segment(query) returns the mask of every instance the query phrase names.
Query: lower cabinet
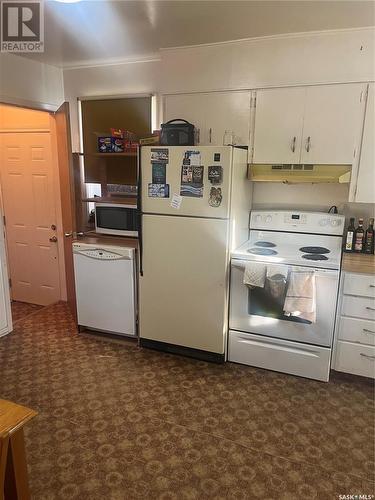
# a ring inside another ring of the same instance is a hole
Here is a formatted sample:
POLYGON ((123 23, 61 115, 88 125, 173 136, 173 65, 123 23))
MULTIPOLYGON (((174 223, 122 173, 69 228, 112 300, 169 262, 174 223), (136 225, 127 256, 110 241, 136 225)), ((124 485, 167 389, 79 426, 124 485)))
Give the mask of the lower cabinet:
POLYGON ((337 371, 350 373, 375 379, 375 276, 365 274, 344 272, 340 295, 337 325, 337 330, 333 368, 337 371))

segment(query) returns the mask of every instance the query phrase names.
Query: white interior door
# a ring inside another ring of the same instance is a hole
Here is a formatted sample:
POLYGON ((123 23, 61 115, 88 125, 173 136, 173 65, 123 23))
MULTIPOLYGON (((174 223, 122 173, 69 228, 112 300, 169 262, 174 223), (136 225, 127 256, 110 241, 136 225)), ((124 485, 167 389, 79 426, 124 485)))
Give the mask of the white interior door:
POLYGON ((357 189, 355 197, 355 202, 370 203, 375 203, 375 195, 374 191, 375 179, 375 146, 374 142, 375 134, 375 84, 371 83, 369 86, 363 136, 357 183, 357 189))
POLYGON ((305 115, 303 129, 303 136, 301 152, 301 163, 318 164, 352 164, 359 150, 361 130, 363 121, 365 84, 342 84, 338 85, 312 86, 307 88, 305 115))
POLYGON ((45 305, 58 301, 60 297, 60 290, 58 252, 57 241, 50 241, 56 234, 55 197, 53 175, 51 140, 49 133, 31 133, 6 133, 0 134, 0 176, 6 225, 10 275, 12 282, 12 287, 11 291, 13 300, 45 305))
POLYGON ((305 88, 282 88, 278 89, 261 90, 256 92, 256 102, 253 163, 299 163, 300 158, 301 142, 306 91, 305 88))
POLYGON ((224 354, 225 337, 227 325, 227 288, 228 254, 227 250, 228 234, 228 221, 192 218, 151 215, 143 215, 143 275, 140 279, 140 337, 166 343, 217 353, 224 354))
POLYGON ((12 329, 11 313, 10 306, 9 286, 5 245, 4 229, 3 224, 3 217, 0 206, 0 336, 10 332, 12 329))

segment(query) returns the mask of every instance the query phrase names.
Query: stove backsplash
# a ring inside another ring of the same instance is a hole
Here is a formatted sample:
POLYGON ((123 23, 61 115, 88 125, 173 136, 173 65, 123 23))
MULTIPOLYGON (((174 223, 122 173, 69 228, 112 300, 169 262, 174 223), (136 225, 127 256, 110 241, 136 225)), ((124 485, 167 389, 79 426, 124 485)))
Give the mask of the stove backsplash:
POLYGON ((266 210, 288 209, 310 211, 327 211, 332 205, 336 205, 342 214, 348 199, 349 187, 347 184, 337 184, 333 183, 327 184, 288 184, 259 182, 254 184, 253 191, 253 200, 252 205, 253 209, 266 210))

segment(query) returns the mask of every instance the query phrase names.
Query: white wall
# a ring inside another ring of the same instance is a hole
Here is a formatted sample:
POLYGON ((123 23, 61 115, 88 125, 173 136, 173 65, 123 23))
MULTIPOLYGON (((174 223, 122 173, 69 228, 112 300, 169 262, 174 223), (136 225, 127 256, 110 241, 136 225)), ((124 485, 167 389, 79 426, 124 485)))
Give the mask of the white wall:
POLYGON ((250 89, 263 87, 374 80, 374 54, 375 30, 371 28, 352 30, 330 31, 316 33, 276 36, 200 46, 161 50, 161 93, 169 93, 237 89, 250 89))
POLYGON ((64 100, 62 69, 12 54, 0 53, 0 102, 19 105, 47 110, 54 111, 61 105, 64 100))
POLYGON ((287 209, 290 207, 301 210, 307 210, 326 211, 333 205, 337 206, 341 213, 348 199, 349 185, 332 183, 330 184, 295 184, 288 185, 280 183, 261 182, 259 183, 254 183, 253 200, 253 209, 287 209))
POLYGON ((102 66, 93 66, 65 69, 63 73, 64 79, 65 100, 69 100, 70 106, 72 137, 72 145, 73 151, 79 151, 78 118, 78 111, 77 98, 99 96, 111 96, 133 94, 149 94, 157 92, 159 88, 159 72, 160 60, 152 60, 144 62, 136 62, 117 64, 102 66))

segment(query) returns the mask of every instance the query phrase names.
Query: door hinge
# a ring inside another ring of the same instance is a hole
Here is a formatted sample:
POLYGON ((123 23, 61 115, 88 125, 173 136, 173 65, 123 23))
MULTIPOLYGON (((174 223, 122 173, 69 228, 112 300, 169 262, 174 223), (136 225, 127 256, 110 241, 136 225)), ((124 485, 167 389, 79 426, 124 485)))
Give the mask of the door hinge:
POLYGON ((12 280, 10 277, 8 281, 9 281, 9 288, 12 288, 12 280))
POLYGON ((250 108, 256 108, 256 94, 255 96, 251 96, 250 104, 250 108))

